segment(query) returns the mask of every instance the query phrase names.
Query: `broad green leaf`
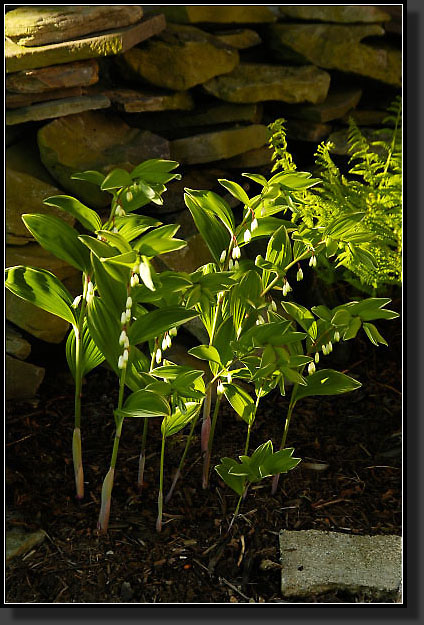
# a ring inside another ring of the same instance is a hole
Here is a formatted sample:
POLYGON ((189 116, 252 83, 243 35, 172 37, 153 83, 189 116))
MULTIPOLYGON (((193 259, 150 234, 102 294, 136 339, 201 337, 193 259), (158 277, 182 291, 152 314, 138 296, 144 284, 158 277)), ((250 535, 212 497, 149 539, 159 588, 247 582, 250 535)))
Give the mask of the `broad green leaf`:
POLYGON ((248 393, 240 387, 234 384, 224 383, 224 393, 227 399, 235 411, 248 425, 254 417, 255 407, 255 403, 248 393))
POLYGON ((131 251, 131 247, 129 243, 125 239, 123 236, 118 233, 105 230, 96 230, 96 235, 114 247, 118 250, 121 254, 126 252, 131 251))
POLYGON ((198 370, 193 370, 190 366, 177 365, 173 364, 171 365, 166 365, 157 367, 151 371, 151 375, 159 377, 164 379, 175 380, 179 376, 188 373, 192 374, 196 373, 198 378, 202 376, 205 372, 198 370))
POLYGON ((265 177, 261 175, 257 174, 242 173, 241 175, 250 179, 262 186, 266 186, 268 183, 265 177))
POLYGON ((360 317, 351 317, 349 324, 346 330, 344 331, 343 336, 343 340, 349 340, 355 337, 357 334, 360 328, 361 328, 362 322, 360 317))
POLYGON ((232 181, 224 179, 218 179, 218 182, 237 199, 244 205, 250 206, 250 200, 245 190, 238 184, 232 181))
POLYGON ((202 404, 195 402, 187 402, 185 405, 187 411, 183 412, 177 407, 172 414, 163 420, 161 426, 161 432, 167 437, 171 436, 177 433, 193 420, 199 412, 202 404))
POLYGON ((218 352, 216 348, 211 345, 200 345, 192 348, 188 350, 188 353, 200 359, 214 362, 220 364, 220 357, 218 352))
POLYGON ((105 177, 105 175, 97 171, 92 170, 88 170, 83 172, 78 172, 71 175, 71 179, 76 179, 86 181, 95 184, 100 187, 105 177))
POLYGON ((317 337, 317 324, 315 319, 312 313, 306 308, 296 303, 282 301, 281 305, 286 312, 288 314, 304 329, 314 341, 317 337))
POLYGON ((219 360, 225 367, 233 358, 233 351, 230 343, 236 339, 236 337, 233 323, 231 318, 229 317, 219 325, 213 340, 213 345, 219 353, 219 360))
POLYGON ((229 206, 226 201, 222 199, 219 195, 209 190, 195 190, 186 188, 184 193, 188 196, 202 209, 213 213, 218 217, 228 230, 231 235, 234 233, 235 225, 234 216, 229 206))
POLYGON ((122 409, 120 410, 115 410, 115 414, 122 417, 145 418, 160 417, 170 415, 170 407, 167 401, 160 395, 151 390, 141 389, 132 393, 126 400, 122 409))
POLYGON ((323 305, 319 305, 311 308, 311 311, 318 317, 324 321, 332 322, 331 321, 333 315, 329 308, 323 305))
POLYGON ((90 255, 88 250, 78 239, 79 233, 61 218, 52 215, 32 214, 25 214, 21 216, 25 225, 42 247, 79 270, 87 272, 90 267, 90 255))
POLYGON ((157 338, 173 327, 176 327, 198 316, 198 312, 185 309, 187 308, 176 306, 171 306, 155 310, 147 313, 134 321, 130 327, 129 332, 129 339, 132 344, 137 344, 142 343, 153 338, 157 338))
POLYGON ((87 230, 94 231, 99 230, 102 225, 101 219, 97 213, 83 204, 75 198, 66 195, 50 196, 44 200, 43 203, 49 206, 53 206, 64 210, 74 216, 87 230))
POLYGON ((374 324, 366 322, 363 323, 363 328, 367 335, 369 339, 374 345, 378 346, 380 343, 388 346, 387 341, 382 336, 377 329, 374 324))
POLYGON ((187 245, 186 241, 179 239, 173 238, 173 236, 181 226, 172 224, 168 224, 157 228, 141 236, 132 247, 140 253, 140 254, 148 257, 152 257, 180 249, 187 245))
POLYGON ((344 326, 349 324, 351 320, 351 315, 349 311, 345 309, 340 309, 336 311, 331 320, 331 324, 335 326, 344 326))
MULTIPOLYGON (((105 359, 103 355, 92 339, 89 332, 86 320, 84 318, 81 346, 81 357, 82 361, 81 370, 81 375, 84 376, 96 367, 102 363, 105 359)), ((67 338, 66 345, 66 357, 69 368, 75 380, 76 377, 76 342, 75 329, 73 327, 67 338)))
POLYGON ((216 263, 220 263, 221 252, 228 250, 230 242, 230 236, 227 230, 214 214, 204 210, 199 206, 189 194, 185 193, 184 198, 186 206, 188 207, 198 230, 210 251, 216 263))
POLYGON ((128 186, 132 184, 132 178, 130 174, 125 170, 120 168, 116 168, 109 172, 106 176, 102 182, 100 186, 101 190, 110 190, 128 186))
POLYGON ((148 183, 162 183, 164 184, 180 175, 177 174, 170 174, 171 171, 179 166, 179 163, 175 161, 162 159, 149 159, 138 165, 132 170, 131 175, 132 179, 141 178, 148 183))
POLYGON ((130 268, 131 269, 134 265, 137 259, 137 253, 132 250, 124 253, 120 254, 106 258, 102 258, 101 261, 106 264, 110 264, 110 263, 124 267, 130 268))
POLYGON ((93 253, 92 256, 92 263, 94 270, 95 281, 97 290, 101 298, 115 318, 119 320, 122 312, 124 311, 127 297, 127 293, 126 282, 122 280, 116 280, 107 270, 104 263, 97 258, 93 253))
POLYGON ((358 389, 361 385, 359 382, 346 375, 331 369, 322 369, 310 375, 306 379, 306 385, 297 387, 295 394, 296 401, 304 397, 319 395, 334 395, 352 391, 358 389))
POLYGON ((353 303, 350 309, 351 313, 360 317, 364 321, 371 321, 379 319, 393 319, 399 317, 398 313, 394 311, 388 310, 382 307, 391 302, 390 298, 366 298, 368 299, 353 303))
POLYGON ((47 270, 22 266, 14 266, 6 269, 6 278, 5 285, 10 291, 22 299, 33 304, 38 307, 59 317, 72 324, 76 324, 76 318, 72 306, 73 298, 56 276, 47 270))
POLYGON ((238 463, 237 461, 230 458, 225 457, 221 459, 220 464, 214 467, 216 471, 223 481, 228 486, 238 494, 240 496, 244 493, 245 479, 243 476, 239 476, 235 475, 230 472, 238 463))
POLYGON ((103 241, 89 235, 80 235, 79 240, 83 242, 92 252, 92 263, 96 270, 97 265, 94 260, 98 259, 105 269, 105 273, 109 275, 110 277, 124 286, 129 282, 130 274, 130 268, 121 265, 104 264, 103 260, 119 255, 118 249, 103 241))
POLYGON ((263 462, 259 469, 263 476, 272 476, 287 472, 297 466, 301 461, 301 459, 292 457, 294 450, 293 448, 286 448, 269 455, 263 462))
MULTIPOLYGON (((292 251, 291 244, 286 227, 282 224, 278 229, 271 237, 268 243, 265 260, 269 261, 278 266, 283 272, 292 259, 292 251)), ((263 287, 265 288, 269 283, 271 279, 271 275, 265 270, 263 273, 263 287)))
POLYGON ((134 214, 115 218, 115 226, 118 230, 120 235, 128 242, 132 241, 148 230, 149 228, 162 225, 163 223, 154 218, 146 216, 134 214))
POLYGON ((280 172, 276 174, 268 181, 268 185, 270 186, 279 184, 291 190, 297 190, 309 188, 321 182, 320 180, 311 178, 311 174, 308 172, 280 172))

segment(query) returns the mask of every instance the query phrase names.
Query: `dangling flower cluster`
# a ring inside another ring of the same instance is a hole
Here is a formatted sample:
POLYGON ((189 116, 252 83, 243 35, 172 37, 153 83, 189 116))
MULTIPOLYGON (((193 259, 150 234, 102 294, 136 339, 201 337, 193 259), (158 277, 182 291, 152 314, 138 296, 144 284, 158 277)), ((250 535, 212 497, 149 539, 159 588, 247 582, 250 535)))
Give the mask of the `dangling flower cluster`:
POLYGON ((120 206, 118 205, 115 210, 115 216, 117 217, 121 217, 126 215, 126 213, 124 209, 120 206))
POLYGON ((162 351, 164 351, 172 346, 172 340, 170 335, 167 331, 164 335, 162 342, 162 351))
POLYGON ((127 202, 131 202, 133 199, 133 195, 131 191, 129 189, 126 193, 126 198, 127 202))
POLYGON ((334 334, 334 340, 337 342, 341 341, 340 340, 340 334, 338 330, 336 330, 334 334))
POLYGON ((283 296, 286 296, 288 292, 292 291, 292 288, 291 288, 289 283, 286 278, 284 278, 284 282, 282 290, 283 294, 283 296))
POLYGON ((277 311, 277 307, 276 303, 272 298, 268 307, 268 311, 276 312, 277 311))
POLYGON ((220 379, 217 385, 217 394, 220 395, 224 394, 224 388, 223 384, 221 380, 220 379))
POLYGON ((315 354, 314 359, 316 364, 320 363, 319 362, 320 356, 318 350, 315 354))
POLYGON ((94 298, 94 286, 90 279, 87 285, 86 297, 86 301, 89 306, 92 302, 94 298))
POLYGON ((309 363, 308 368, 308 374, 311 375, 316 371, 315 363, 313 361, 309 363))
POLYGON ((240 248, 237 243, 236 237, 234 236, 233 235, 233 239, 234 245, 232 251, 232 259, 235 260, 239 259, 241 256, 241 252, 240 248))
POLYGON ((223 264, 225 262, 226 258, 226 254, 227 254, 225 249, 223 250, 222 251, 220 257, 220 263, 223 264))
POLYGON ((300 264, 298 264, 298 269, 296 277, 297 281, 299 281, 303 280, 303 272, 301 268, 300 264))
POLYGON ((327 355, 332 352, 333 348, 332 343, 330 340, 327 344, 322 346, 322 353, 325 355, 327 355))
POLYGON ((264 317, 263 319, 262 315, 258 315, 258 319, 256 321, 256 325, 261 325, 265 324, 264 317))
POLYGON ((309 266, 314 267, 316 267, 317 262, 315 254, 312 254, 312 255, 309 261, 309 266))
POLYGON ((82 298, 82 295, 76 296, 71 305, 75 310, 79 305, 80 302, 82 298))

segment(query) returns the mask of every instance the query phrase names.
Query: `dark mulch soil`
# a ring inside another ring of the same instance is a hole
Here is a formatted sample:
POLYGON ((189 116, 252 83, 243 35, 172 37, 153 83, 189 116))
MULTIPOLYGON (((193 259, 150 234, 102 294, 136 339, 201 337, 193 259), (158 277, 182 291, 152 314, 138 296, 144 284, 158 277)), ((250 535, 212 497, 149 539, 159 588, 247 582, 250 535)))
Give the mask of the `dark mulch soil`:
MULTIPOLYGON (((401 534, 401 326, 399 320, 379 324, 382 334, 389 339, 390 347, 373 348, 365 338, 358 337, 352 344, 348 360, 337 367, 361 381, 362 389, 343 396, 308 398, 297 404, 287 442, 304 461, 280 482, 278 493, 271 497, 269 480, 251 489, 231 530, 227 533, 237 498, 212 471, 210 490, 201 490, 201 461, 198 436, 188 455, 185 473, 165 511, 163 532, 157 535, 155 528, 160 441, 159 420, 151 420, 144 490, 141 496, 136 491, 137 462, 141 437, 141 423, 135 419, 125 421, 118 460, 109 534, 100 537, 96 530, 101 484, 108 467, 114 432, 112 410, 116 401, 116 379, 102 367, 88 375, 84 386, 83 451, 85 463, 86 497, 81 504, 74 499, 71 442, 73 423, 73 392, 64 361, 49 368, 37 402, 7 406, 7 503, 22 515, 28 530, 42 527, 49 537, 26 556, 15 558, 7 568, 6 601, 11 603, 175 603, 281 602, 278 533, 282 528, 293 530, 317 529, 358 534, 401 534), (307 464, 329 464, 326 470, 316 471, 307 464)), ((270 438, 278 446, 288 399, 272 393, 264 401, 252 434, 251 449, 270 438)), ((244 446, 245 426, 228 411, 219 420, 214 447, 214 461, 223 456, 238 457, 244 446)), ((187 432, 183 432, 169 440, 166 470, 166 488, 179 461, 187 432)), ((301 602, 363 602, 362 598, 333 593, 322 597, 311 597, 301 602)), ((325 364, 345 356, 336 348, 325 364)))

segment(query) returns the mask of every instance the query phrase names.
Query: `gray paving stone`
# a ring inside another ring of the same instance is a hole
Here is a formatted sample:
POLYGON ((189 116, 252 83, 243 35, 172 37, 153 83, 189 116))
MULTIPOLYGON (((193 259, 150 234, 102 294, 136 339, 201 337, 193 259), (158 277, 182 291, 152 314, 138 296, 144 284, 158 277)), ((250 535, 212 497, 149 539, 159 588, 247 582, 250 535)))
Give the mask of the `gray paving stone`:
POLYGON ((402 538, 394 535, 363 536, 313 530, 297 531, 281 530, 280 535, 280 548, 282 568, 282 597, 287 598, 300 598, 336 590, 340 590, 353 594, 359 594, 382 601, 399 601, 402 578, 402 538))

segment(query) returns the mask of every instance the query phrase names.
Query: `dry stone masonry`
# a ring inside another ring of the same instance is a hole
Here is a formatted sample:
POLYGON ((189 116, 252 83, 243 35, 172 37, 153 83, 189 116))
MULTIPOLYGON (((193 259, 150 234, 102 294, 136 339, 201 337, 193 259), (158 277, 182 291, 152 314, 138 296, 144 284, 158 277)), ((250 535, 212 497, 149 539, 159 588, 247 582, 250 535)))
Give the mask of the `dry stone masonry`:
MULTIPOLYGON (((69 221, 69 217, 42 204, 43 198, 67 192, 94 208, 106 207, 110 196, 86 182, 69 179, 72 173, 90 168, 106 172, 117 166, 129 169, 147 158, 172 158, 180 162, 183 180, 170 182, 164 205, 150 210, 161 211, 160 220, 186 223, 186 212, 182 199, 183 187, 210 188, 222 193, 216 179, 234 176, 248 169, 268 173, 272 164, 266 125, 280 117, 286 118, 289 147, 312 153, 318 141, 335 138, 337 154, 346 154, 346 130, 350 115, 365 129, 380 127, 388 104, 401 89, 401 43, 402 23, 401 6, 324 5, 287 6, 167 5, 148 9, 138 5, 26 5, 5 10, 6 117, 6 259, 9 264, 32 264, 59 273, 74 294, 80 293, 79 275, 40 249, 22 223, 22 213, 51 212, 69 221)), ((23 332, 22 339, 30 344, 32 336, 54 344, 65 340, 67 324, 7 293, 6 314, 11 330, 23 332)), ((28 350, 7 354, 11 394, 18 371, 24 364, 32 385, 26 395, 35 394, 43 376, 28 350)), ((183 267, 191 254, 182 249, 180 259, 183 267)))

